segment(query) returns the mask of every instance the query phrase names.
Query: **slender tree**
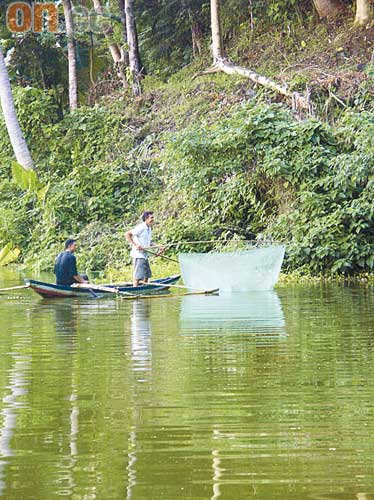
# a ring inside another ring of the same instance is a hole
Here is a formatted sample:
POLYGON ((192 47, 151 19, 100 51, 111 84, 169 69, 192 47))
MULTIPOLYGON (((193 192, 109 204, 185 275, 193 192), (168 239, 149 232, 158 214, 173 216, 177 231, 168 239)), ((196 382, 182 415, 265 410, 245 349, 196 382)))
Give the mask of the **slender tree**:
POLYGON ((312 112, 312 107, 309 101, 309 97, 301 95, 297 92, 293 92, 288 89, 287 85, 277 83, 277 82, 257 73, 250 69, 235 65, 225 57, 222 40, 222 36, 220 16, 220 0, 210 0, 211 15, 212 48, 213 62, 213 66, 207 70, 194 76, 195 77, 201 74, 213 73, 221 71, 230 75, 239 75, 249 79, 255 83, 263 86, 283 95, 292 100, 292 105, 294 109, 302 108, 312 112))
POLYGON ((369 0, 356 0, 356 8, 355 25, 361 26, 367 24, 370 18, 370 9, 369 0))
POLYGON ((129 66, 129 56, 127 48, 128 47, 127 36, 126 20, 125 9, 125 0, 118 0, 118 5, 120 13, 122 28, 122 33, 124 44, 120 49, 121 51, 121 57, 123 60, 126 66, 129 66))
POLYGON ((69 106, 70 110, 78 109, 78 88, 77 67, 76 46, 74 24, 72 12, 72 7, 71 0, 63 0, 63 4, 66 28, 67 41, 68 55, 68 63, 69 85, 69 106))
POLYGON ((222 60, 223 56, 222 29, 221 31, 220 5, 220 0, 211 0, 211 21, 212 43, 212 47, 213 63, 216 63, 222 60))
POLYGON ((29 150, 18 121, 15 108, 8 74, 1 47, 0 44, 0 102, 4 117, 7 129, 15 156, 19 164, 26 170, 34 170, 34 164, 29 150))
MULTIPOLYGON (((118 77, 121 80, 124 87, 127 86, 127 81, 125 73, 124 68, 126 61, 126 54, 124 50, 120 48, 118 44, 114 42, 112 38, 113 34, 113 30, 109 23, 105 23, 103 31, 104 35, 108 42, 109 51, 110 51, 118 77)), ((95 12, 100 16, 104 16, 104 9, 101 0, 93 0, 93 4, 95 12)))
POLYGON ((139 52, 137 32, 135 20, 134 9, 134 0, 125 0, 125 8, 126 24, 127 38, 129 49, 129 57, 130 69, 132 81, 132 86, 135 97, 141 95, 141 88, 140 81, 142 77, 142 67, 139 52))

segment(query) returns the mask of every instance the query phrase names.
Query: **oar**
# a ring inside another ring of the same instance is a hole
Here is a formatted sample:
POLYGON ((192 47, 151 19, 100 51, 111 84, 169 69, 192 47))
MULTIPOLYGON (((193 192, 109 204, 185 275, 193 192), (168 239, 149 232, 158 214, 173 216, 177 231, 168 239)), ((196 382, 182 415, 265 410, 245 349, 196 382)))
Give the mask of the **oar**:
POLYGON ((150 250, 149 251, 149 247, 145 247, 146 252, 157 257, 160 257, 166 260, 168 260, 174 262, 179 263, 178 260, 165 256, 162 254, 158 254, 150 250))
POLYGON ((29 288, 30 285, 28 284, 24 284, 26 285, 22 285, 11 287, 0 289, 0 292, 16 290, 20 289, 29 288))

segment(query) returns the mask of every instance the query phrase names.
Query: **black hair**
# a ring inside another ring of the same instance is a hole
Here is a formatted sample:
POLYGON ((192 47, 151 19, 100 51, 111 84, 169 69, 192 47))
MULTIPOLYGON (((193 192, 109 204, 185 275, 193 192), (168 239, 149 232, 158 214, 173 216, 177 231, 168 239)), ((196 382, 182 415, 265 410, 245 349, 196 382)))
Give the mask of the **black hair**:
POLYGON ((76 240, 74 239, 67 239, 65 242, 65 250, 69 248, 70 246, 76 242, 76 240))
POLYGON ((144 222, 149 216, 154 214, 154 212, 152 211, 147 211, 143 212, 143 213, 141 217, 144 222))

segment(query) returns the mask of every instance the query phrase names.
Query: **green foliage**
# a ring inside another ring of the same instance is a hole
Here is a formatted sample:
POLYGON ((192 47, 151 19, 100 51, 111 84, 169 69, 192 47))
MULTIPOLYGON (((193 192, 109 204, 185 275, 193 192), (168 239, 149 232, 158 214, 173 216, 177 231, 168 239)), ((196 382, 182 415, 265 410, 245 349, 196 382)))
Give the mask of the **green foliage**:
POLYGON ((21 251, 17 248, 13 248, 12 244, 8 243, 7 245, 0 250, 0 267, 5 266, 17 260, 18 257, 21 251))
POLYGON ((182 208, 181 220, 210 226, 211 234, 239 233, 248 238, 261 231, 288 243, 287 265, 290 270, 298 268, 313 274, 325 271, 351 273, 372 269, 374 264, 374 210, 372 206, 374 179, 374 114, 369 112, 362 114, 347 113, 337 132, 315 120, 295 121, 279 106, 245 106, 239 107, 226 119, 214 125, 205 127, 191 127, 177 134, 167 145, 165 160, 172 168, 168 182, 179 198, 189 197, 189 202, 182 208))

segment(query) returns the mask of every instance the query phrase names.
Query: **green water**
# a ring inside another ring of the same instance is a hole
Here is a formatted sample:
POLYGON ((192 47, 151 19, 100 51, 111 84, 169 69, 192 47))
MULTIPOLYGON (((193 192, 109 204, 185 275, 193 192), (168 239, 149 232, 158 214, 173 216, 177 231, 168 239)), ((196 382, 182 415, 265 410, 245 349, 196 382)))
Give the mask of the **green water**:
MULTIPOLYGON (((374 289, 302 285, 282 287, 271 293, 243 293, 213 297, 190 296, 139 301, 63 299, 43 300, 28 290, 0 295, 0 497, 9 500, 99 499, 106 500, 244 499, 374 499, 374 289)), ((10 271, 1 271, 0 287, 20 283, 20 277, 10 271)))

